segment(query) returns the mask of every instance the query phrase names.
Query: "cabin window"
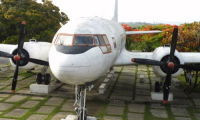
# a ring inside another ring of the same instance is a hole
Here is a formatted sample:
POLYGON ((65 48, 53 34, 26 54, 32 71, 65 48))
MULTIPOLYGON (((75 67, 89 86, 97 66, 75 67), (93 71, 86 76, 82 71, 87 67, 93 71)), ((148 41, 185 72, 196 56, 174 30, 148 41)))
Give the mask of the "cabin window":
POLYGON ((94 45, 93 37, 91 36, 83 36, 75 35, 74 40, 74 44, 75 46, 79 46, 80 44, 80 46, 85 45, 94 45))
POLYGON ((56 41, 54 42, 58 45, 61 45, 72 46, 73 38, 73 36, 69 35, 58 35, 56 41))
POLYGON ((116 41, 114 37, 112 37, 113 42, 114 46, 115 49, 117 45, 116 46, 116 41))

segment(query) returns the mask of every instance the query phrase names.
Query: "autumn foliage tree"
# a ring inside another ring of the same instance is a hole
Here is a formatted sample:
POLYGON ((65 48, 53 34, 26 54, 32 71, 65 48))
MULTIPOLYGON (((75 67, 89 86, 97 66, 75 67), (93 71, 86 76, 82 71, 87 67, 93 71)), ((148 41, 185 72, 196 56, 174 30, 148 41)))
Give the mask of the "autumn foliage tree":
MULTIPOLYGON (((149 34, 135 35, 127 36, 127 40, 126 42, 128 43, 126 47, 129 50, 136 49, 142 51, 148 51, 148 52, 152 51, 156 48, 162 45, 166 44, 170 44, 171 42, 174 25, 164 24, 158 24, 160 25, 153 26, 149 25, 143 26, 138 29, 132 29, 127 25, 122 25, 126 31, 134 31, 157 30, 161 30, 162 32, 163 33, 155 34, 149 34)), ((192 22, 194 23, 189 23, 183 24, 177 28, 179 28, 179 30, 177 44, 177 50, 183 52, 196 51, 200 51, 200 41, 199 43, 200 37, 200 22, 192 22)))
POLYGON ((62 12, 60 12, 59 8, 52 4, 51 2, 47 1, 42 4, 36 2, 36 0, 2 0, 2 2, 0 5, 0 42, 5 43, 13 44, 17 43, 20 26, 21 21, 26 21, 26 36, 25 41, 27 41, 30 39, 36 39, 39 41, 46 41, 50 42, 52 39, 55 33, 60 27, 60 22, 64 24, 68 21, 68 18, 66 14, 62 12))

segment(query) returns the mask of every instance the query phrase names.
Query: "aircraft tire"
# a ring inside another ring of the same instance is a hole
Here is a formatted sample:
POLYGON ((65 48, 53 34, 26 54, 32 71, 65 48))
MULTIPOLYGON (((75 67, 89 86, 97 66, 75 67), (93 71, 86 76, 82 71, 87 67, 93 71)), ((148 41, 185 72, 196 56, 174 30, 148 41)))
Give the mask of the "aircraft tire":
POLYGON ((51 80, 51 75, 47 73, 46 75, 45 73, 44 80, 45 85, 49 85, 51 80))
POLYGON ((155 92, 160 92, 160 83, 159 82, 155 82, 155 92))
POLYGON ((39 72, 36 76, 36 82, 37 84, 41 84, 42 82, 42 74, 40 73, 39 72))

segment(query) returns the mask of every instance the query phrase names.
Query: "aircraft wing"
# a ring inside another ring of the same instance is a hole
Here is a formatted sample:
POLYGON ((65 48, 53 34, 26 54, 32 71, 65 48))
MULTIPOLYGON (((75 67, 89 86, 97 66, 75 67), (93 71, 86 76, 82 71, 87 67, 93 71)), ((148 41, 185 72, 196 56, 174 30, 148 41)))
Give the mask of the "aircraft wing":
POLYGON ((126 35, 131 35, 140 34, 144 34, 157 33, 161 33, 163 31, 159 31, 155 30, 157 31, 126 31, 126 35))
POLYGON ((121 53, 120 55, 116 60, 114 64, 115 65, 133 65, 138 64, 133 62, 130 60, 133 58, 139 58, 148 59, 152 59, 153 53, 154 52, 130 52, 124 49, 121 53))
MULTIPOLYGON (((1 51, 5 52, 10 53, 10 52, 16 45, 2 44, 0 44, 0 51, 1 51)), ((0 64, 8 63, 9 62, 9 58, 6 58, 0 57, 0 64)))
POLYGON ((4 44, 0 44, 0 51, 1 51, 5 52, 10 53, 10 51, 17 45, 4 44))

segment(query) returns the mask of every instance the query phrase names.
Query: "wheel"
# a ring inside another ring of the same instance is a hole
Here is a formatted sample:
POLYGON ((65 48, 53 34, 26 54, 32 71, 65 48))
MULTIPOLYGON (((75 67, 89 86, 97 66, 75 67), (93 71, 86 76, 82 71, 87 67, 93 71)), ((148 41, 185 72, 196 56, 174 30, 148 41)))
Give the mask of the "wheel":
POLYGON ((47 73, 46 75, 45 73, 44 80, 45 85, 49 85, 51 80, 51 75, 47 73))
POLYGON ((40 73, 39 72, 36 76, 36 82, 37 84, 41 84, 42 82, 42 74, 40 73))
POLYGON ((155 82, 155 92, 160 92, 160 83, 159 82, 155 82))

